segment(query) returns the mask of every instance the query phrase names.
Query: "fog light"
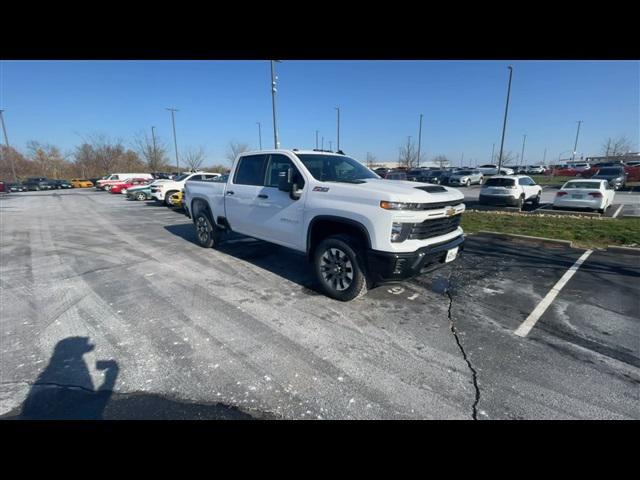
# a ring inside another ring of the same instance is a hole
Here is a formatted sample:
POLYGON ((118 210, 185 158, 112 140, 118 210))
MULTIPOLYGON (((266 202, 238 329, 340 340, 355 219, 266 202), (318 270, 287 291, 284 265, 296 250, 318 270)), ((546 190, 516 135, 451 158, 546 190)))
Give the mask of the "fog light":
POLYGON ((391 242, 400 242, 401 240, 403 224, 400 222, 394 222, 392 223, 391 234, 391 242))

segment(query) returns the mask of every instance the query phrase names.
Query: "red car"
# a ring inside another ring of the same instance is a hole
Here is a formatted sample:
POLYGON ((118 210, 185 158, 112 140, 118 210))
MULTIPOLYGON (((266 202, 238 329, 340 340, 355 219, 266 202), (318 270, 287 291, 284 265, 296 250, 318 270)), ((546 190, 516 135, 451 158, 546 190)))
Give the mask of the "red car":
POLYGON ((133 186, 146 185, 152 181, 148 179, 138 178, 134 178, 132 179, 128 179, 121 183, 116 184, 111 187, 110 192, 116 194, 126 193, 127 190, 133 186))

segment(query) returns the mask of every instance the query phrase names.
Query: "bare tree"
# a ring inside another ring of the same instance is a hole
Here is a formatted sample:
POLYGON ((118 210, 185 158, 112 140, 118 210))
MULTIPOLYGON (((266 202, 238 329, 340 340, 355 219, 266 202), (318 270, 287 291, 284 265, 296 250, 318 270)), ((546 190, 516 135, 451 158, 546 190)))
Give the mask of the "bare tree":
POLYGON ((133 145, 138 154, 143 158, 146 163, 147 168, 152 172, 160 172, 169 169, 169 161, 167 153, 168 152, 166 144, 156 136, 155 143, 146 132, 140 132, 135 135, 133 142, 133 145))
POLYGON ((65 166, 65 159, 58 148, 49 144, 43 144, 34 140, 27 142, 27 148, 30 158, 37 166, 39 174, 48 177, 58 178, 65 166))
POLYGON ((448 167, 450 163, 449 159, 444 155, 437 155, 433 160, 434 163, 438 164, 441 169, 444 168, 448 167))
POLYGON ((232 163, 239 154, 249 150, 249 144, 233 141, 229 142, 229 148, 226 155, 226 159, 227 157, 232 163))
POLYGON ((201 147, 195 148, 191 147, 186 150, 182 152, 181 157, 190 170, 194 171, 200 168, 204 161, 206 156, 205 153, 204 148, 200 146, 201 147))
POLYGON ((602 152, 606 157, 622 155, 631 151, 632 147, 632 143, 626 136, 622 135, 616 138, 609 137, 605 142, 602 147, 602 152))
MULTIPOLYGON (((513 162, 518 158, 518 155, 511 151, 504 151, 502 157, 502 165, 504 166, 508 165, 513 162)), ((496 157, 496 165, 498 162, 498 157, 496 157)))
POLYGON ((399 164, 407 168, 411 168, 417 164, 417 150, 415 144, 411 141, 411 137, 407 137, 407 143, 399 148, 399 164))

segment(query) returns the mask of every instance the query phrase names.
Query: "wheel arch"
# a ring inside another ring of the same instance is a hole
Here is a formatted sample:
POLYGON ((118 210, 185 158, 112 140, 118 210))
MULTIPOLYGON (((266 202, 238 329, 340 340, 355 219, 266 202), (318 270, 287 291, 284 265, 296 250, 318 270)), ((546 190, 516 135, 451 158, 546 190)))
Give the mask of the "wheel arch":
POLYGON ((372 243, 369 232, 365 226, 356 220, 344 217, 329 215, 318 215, 311 220, 308 227, 306 245, 308 258, 311 258, 315 248, 323 239, 336 234, 346 234, 354 236, 362 240, 366 248, 371 248, 372 243))

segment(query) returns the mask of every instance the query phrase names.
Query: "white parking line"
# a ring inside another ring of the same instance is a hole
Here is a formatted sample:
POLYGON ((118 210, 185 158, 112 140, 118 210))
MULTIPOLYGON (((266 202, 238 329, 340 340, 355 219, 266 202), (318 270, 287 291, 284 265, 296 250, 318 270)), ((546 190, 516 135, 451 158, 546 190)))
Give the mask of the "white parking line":
POLYGON ((620 213, 625 205, 621 204, 618 209, 612 216, 612 218, 616 218, 620 213))
POLYGON ((520 337, 525 337, 531 330, 566 284, 576 272, 582 263, 589 257, 593 250, 587 250, 561 278, 552 288, 544 298, 522 324, 513 332, 520 337))

